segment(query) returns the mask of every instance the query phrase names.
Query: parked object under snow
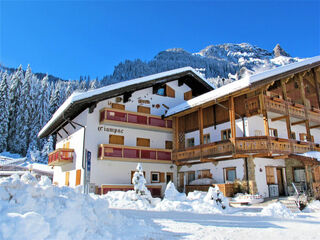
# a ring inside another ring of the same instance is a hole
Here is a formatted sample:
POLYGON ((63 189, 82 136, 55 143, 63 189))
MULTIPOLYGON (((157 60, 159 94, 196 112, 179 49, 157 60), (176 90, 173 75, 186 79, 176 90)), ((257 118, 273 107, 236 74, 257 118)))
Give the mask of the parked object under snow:
POLYGON ((202 179, 197 179, 190 182, 189 185, 211 185, 216 182, 212 179, 210 178, 200 178, 202 179))

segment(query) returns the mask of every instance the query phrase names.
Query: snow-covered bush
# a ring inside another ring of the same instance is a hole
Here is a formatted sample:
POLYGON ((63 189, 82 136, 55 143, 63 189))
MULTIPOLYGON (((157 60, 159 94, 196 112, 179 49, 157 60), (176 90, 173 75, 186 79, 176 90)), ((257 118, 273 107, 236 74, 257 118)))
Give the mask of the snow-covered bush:
POLYGON ((215 188, 211 187, 208 190, 208 192, 206 196, 205 195, 204 201, 209 202, 211 202, 216 206, 223 209, 229 208, 229 202, 227 198, 225 197, 224 196, 222 192, 221 193, 218 186, 213 187, 215 188))
POLYGON ((170 181, 167 185, 166 187, 164 199, 165 199, 173 201, 182 201, 186 200, 186 196, 185 193, 181 193, 177 191, 173 183, 170 181))

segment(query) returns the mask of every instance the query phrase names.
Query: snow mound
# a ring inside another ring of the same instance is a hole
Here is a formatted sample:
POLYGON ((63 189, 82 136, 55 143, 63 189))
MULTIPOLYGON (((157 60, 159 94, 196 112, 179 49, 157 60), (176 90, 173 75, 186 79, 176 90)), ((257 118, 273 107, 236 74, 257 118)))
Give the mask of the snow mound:
POLYGON ((187 197, 189 201, 190 200, 199 200, 204 198, 207 194, 207 192, 199 191, 195 191, 193 192, 189 192, 187 197))
POLYGON ((307 208, 303 209, 303 212, 311 213, 312 212, 320 212, 320 202, 319 200, 315 200, 311 202, 305 207, 307 208))
POLYGON ((167 185, 165 192, 165 196, 164 198, 168 200, 175 200, 182 201, 186 200, 186 195, 183 193, 178 192, 175 187, 173 183, 170 181, 167 185))
POLYGON ((143 220, 139 221, 111 212, 108 207, 108 202, 101 198, 95 198, 89 195, 85 195, 76 190, 66 187, 57 187, 49 184, 48 179, 42 178, 40 182, 35 182, 33 176, 28 173, 19 178, 17 175, 0 179, 0 239, 22 239, 26 240, 30 239, 34 240, 51 239, 126 239, 126 235, 134 239, 152 238, 154 229, 143 220))
POLYGON ((214 182, 214 180, 209 178, 200 178, 202 179, 197 179, 190 182, 189 185, 212 185, 214 182))
POLYGON ((279 202, 275 202, 277 203, 273 203, 262 209, 261 214, 265 216, 269 216, 277 218, 291 218, 295 217, 295 214, 294 214, 285 206, 279 202))

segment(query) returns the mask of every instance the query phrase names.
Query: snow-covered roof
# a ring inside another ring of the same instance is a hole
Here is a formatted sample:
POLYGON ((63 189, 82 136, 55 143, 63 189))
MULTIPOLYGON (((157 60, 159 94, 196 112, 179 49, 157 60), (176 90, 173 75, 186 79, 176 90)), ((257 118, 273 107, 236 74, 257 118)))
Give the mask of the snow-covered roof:
POLYGON ((181 77, 187 76, 191 76, 202 85, 201 91, 205 92, 214 89, 214 87, 210 82, 203 78, 201 74, 196 71, 191 67, 185 67, 176 69, 151 75, 110 85, 101 88, 80 93, 73 93, 58 109, 53 115, 49 121, 41 130, 38 135, 39 138, 45 137, 51 134, 58 127, 65 122, 66 118, 73 118, 85 109, 95 103, 105 99, 124 94, 126 92, 145 88, 150 87, 158 83, 163 83, 177 79, 181 77))
POLYGON ((265 80, 275 80, 280 79, 289 75, 302 71, 310 65, 320 65, 320 55, 315 57, 311 58, 298 62, 279 67, 263 72, 249 76, 233 82, 199 96, 192 99, 168 110, 166 117, 170 116, 189 109, 220 98, 228 95, 251 86, 258 84, 265 80))
POLYGON ((307 157, 315 159, 320 162, 320 152, 316 151, 311 151, 309 152, 297 154, 298 155, 305 157, 307 157))

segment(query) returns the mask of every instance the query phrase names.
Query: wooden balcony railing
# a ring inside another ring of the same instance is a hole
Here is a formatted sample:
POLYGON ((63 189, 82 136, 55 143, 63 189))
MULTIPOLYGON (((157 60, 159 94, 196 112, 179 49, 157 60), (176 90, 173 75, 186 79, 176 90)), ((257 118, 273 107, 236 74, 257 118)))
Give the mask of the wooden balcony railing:
POLYGON ((98 148, 98 158, 101 160, 110 160, 131 161, 152 162, 167 163, 171 163, 172 159, 172 151, 165 149, 158 149, 143 147, 133 147, 111 144, 101 144, 98 148))
POLYGON ((73 161, 74 149, 60 148, 48 154, 48 165, 51 166, 60 166, 68 163, 72 163, 73 161))
POLYGON ((272 137, 260 136, 258 137, 240 137, 235 139, 235 144, 228 140, 216 142, 199 146, 195 146, 184 150, 174 151, 173 154, 173 160, 180 162, 186 162, 190 160, 197 160, 201 158, 211 158, 227 156, 231 158, 237 155, 252 154, 258 154, 261 156, 269 156, 273 154, 279 154, 288 155, 294 153, 302 153, 314 150, 320 151, 320 145, 309 142, 302 142, 298 141, 272 137))
MULTIPOLYGON (((278 113, 284 115, 288 114, 287 113, 287 108, 290 115, 292 117, 304 120, 306 117, 305 113, 305 109, 303 105, 297 103, 293 103, 289 101, 286 101, 280 98, 274 97, 264 96, 266 110, 272 112, 278 113)), ((259 97, 257 96, 246 100, 246 103, 248 114, 251 115, 259 113, 260 104, 259 103, 259 97)), ((308 110, 309 120, 316 123, 320 123, 320 110, 318 109, 313 108, 312 110, 308 110)))
POLYGON ((161 130, 167 130, 171 131, 172 129, 172 120, 165 120, 158 116, 143 113, 133 112, 126 111, 117 109, 118 110, 105 108, 100 111, 100 123, 110 123, 110 122, 123 125, 124 124, 131 126, 139 127, 156 129, 161 130))

